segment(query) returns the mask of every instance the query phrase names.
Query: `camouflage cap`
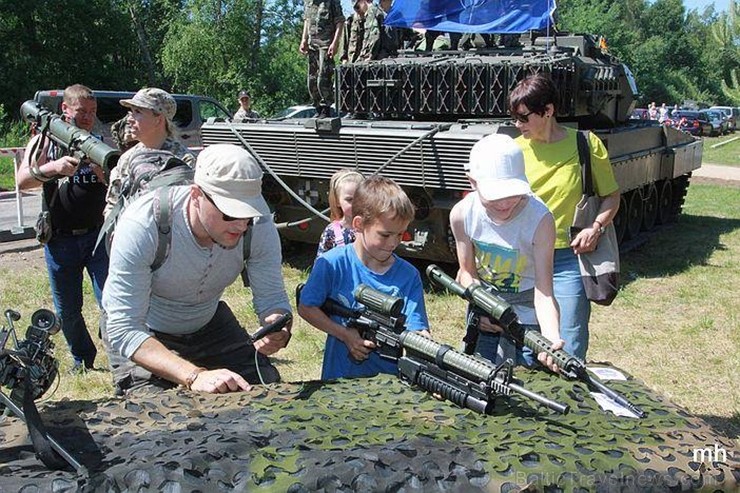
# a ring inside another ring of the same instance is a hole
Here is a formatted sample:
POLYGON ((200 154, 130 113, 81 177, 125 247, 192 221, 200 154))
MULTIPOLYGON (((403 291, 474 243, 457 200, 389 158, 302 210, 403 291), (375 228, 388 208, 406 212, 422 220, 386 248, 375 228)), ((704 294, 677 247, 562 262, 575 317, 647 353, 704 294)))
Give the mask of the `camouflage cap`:
POLYGON ((135 107, 148 109, 164 115, 169 121, 174 118, 176 111, 176 103, 173 97, 167 92, 158 88, 143 88, 136 93, 133 98, 121 100, 120 104, 125 107, 135 107))
POLYGON ((246 98, 250 98, 250 95, 248 91, 246 90, 241 90, 238 94, 238 99, 246 98))

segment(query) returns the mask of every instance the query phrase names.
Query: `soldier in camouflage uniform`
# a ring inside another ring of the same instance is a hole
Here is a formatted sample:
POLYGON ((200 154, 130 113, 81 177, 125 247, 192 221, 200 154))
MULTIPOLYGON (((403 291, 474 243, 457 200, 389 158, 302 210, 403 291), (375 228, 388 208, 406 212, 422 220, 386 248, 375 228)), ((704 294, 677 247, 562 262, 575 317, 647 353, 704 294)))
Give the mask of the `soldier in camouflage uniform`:
POLYGON ((353 5, 354 13, 348 17, 345 26, 345 41, 344 52, 342 56, 342 62, 345 63, 347 62, 352 63, 358 60, 363 43, 365 30, 365 15, 371 2, 367 0, 355 0, 353 5))
POLYGON ((367 8, 364 25, 365 34, 359 59, 364 61, 377 60, 397 55, 397 51, 398 47, 394 30, 385 26, 384 25, 386 15, 392 4, 391 0, 381 0, 380 5, 370 4, 367 8))
POLYGON ((235 121, 252 120, 260 119, 260 115, 255 111, 251 109, 251 97, 248 91, 243 90, 238 93, 238 99, 240 106, 239 110, 235 113, 233 118, 235 121))
POLYGON ((330 106, 333 102, 333 85, 334 57, 337 52, 344 24, 344 17, 340 0, 304 0, 304 25, 301 43, 299 49, 301 53, 308 56, 308 74, 307 81, 308 89, 313 104, 317 109, 319 116, 328 116, 330 106))

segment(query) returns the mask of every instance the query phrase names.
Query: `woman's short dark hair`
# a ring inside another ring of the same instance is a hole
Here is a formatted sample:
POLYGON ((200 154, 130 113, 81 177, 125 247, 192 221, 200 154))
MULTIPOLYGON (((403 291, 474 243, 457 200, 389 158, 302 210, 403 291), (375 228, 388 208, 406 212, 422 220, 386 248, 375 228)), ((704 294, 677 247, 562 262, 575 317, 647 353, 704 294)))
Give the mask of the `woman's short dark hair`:
POLYGON ((522 104, 526 106, 529 110, 541 115, 545 114, 547 104, 552 104, 554 108, 554 114, 557 114, 559 103, 559 97, 557 89, 553 81, 548 75, 540 73, 528 77, 520 81, 517 85, 511 92, 509 96, 509 111, 513 114, 517 112, 517 108, 522 104))

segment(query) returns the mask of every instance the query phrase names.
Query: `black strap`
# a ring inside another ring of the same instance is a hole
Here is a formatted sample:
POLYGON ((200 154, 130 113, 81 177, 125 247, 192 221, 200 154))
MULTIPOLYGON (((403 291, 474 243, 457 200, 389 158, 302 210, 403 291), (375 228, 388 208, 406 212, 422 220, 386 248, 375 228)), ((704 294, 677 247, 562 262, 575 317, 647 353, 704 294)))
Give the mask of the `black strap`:
POLYGON ((583 194, 587 196, 594 196, 591 163, 591 155, 588 140, 589 131, 577 131, 577 145, 579 154, 579 158, 581 166, 581 173, 583 194))
POLYGON ((168 254, 171 241, 171 230, 172 222, 171 213, 172 205, 169 187, 160 187, 157 191, 154 203, 155 222, 157 226, 158 238, 158 243, 154 261, 151 266, 152 272, 160 268, 166 259, 168 254))
POLYGON ((24 416, 31 440, 37 455, 41 462, 51 469, 58 470, 68 469, 70 465, 53 449, 48 437, 47 432, 34 402, 33 390, 32 389, 30 372, 26 372, 23 386, 22 407, 24 416))
MULTIPOLYGON (((156 195, 154 201, 154 213, 158 234, 158 243, 154 261, 151 266, 152 273, 160 268, 165 261, 169 253, 171 243, 172 215, 172 206, 171 187, 163 186, 157 189, 156 195)), ((252 234, 254 225, 251 225, 244 234, 243 243, 243 268, 241 272, 241 277, 245 288, 250 286, 247 270, 247 265, 251 252, 251 246, 252 234)))

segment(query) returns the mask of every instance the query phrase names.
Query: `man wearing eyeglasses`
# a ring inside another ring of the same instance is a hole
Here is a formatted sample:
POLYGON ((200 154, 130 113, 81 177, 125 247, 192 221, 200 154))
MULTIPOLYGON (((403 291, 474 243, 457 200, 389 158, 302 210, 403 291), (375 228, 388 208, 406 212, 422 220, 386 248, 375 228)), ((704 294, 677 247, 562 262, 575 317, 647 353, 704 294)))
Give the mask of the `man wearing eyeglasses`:
POLYGON ((160 240, 156 219, 160 193, 148 193, 129 205, 121 217, 112 246, 109 277, 104 290, 103 304, 108 316, 107 330, 112 350, 136 364, 113 370, 117 386, 124 393, 142 389, 154 390, 171 388, 179 384, 197 392, 220 393, 248 390, 251 384, 277 382, 281 377, 267 357, 286 346, 290 336, 290 326, 254 342, 221 297, 225 289, 239 277, 244 263, 243 241, 245 232, 252 230, 249 255, 246 265, 253 296, 253 305, 261 323, 266 325, 291 310, 282 277, 280 241, 268 207, 261 194, 262 172, 254 157, 241 147, 225 144, 209 146, 197 158, 194 184, 170 188, 171 218, 171 245, 164 263, 153 272, 152 266, 160 240))

